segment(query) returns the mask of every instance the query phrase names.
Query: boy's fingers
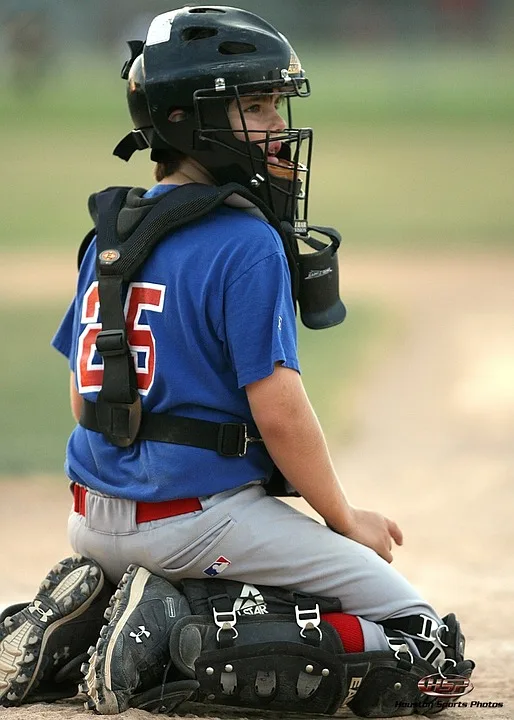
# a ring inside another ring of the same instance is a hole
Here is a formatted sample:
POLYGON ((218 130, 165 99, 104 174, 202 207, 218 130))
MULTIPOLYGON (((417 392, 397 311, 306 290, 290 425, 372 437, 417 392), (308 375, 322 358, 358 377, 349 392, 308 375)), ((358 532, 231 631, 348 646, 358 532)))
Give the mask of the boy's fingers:
POLYGON ((397 523, 391 520, 388 520, 388 529, 391 536, 394 540, 397 545, 403 545, 403 534, 397 523))

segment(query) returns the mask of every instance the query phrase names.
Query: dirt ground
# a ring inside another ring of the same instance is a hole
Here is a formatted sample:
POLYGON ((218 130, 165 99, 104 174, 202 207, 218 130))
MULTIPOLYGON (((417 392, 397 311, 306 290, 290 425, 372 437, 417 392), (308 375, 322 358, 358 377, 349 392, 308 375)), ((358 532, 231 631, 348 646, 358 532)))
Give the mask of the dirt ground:
MULTIPOLYGON (((467 637, 467 656, 476 660, 473 692, 464 698, 469 707, 450 709, 439 717, 502 720, 514 717, 514 686, 510 683, 514 670, 514 519, 514 444, 511 437, 514 420, 514 256, 435 257, 388 255, 345 256, 342 267, 343 294, 350 308, 353 299, 375 299, 389 307, 404 320, 396 341, 385 353, 377 347, 377 364, 356 397, 356 432, 352 443, 331 448, 343 483, 352 502, 376 509, 396 518, 405 533, 405 544, 395 552, 395 564, 441 613, 456 612, 467 637)), ((64 532, 70 499, 65 480, 41 477, 29 479, 9 478, 0 485, 0 605, 31 597, 50 566, 70 552, 64 532)), ((93 717, 77 702, 56 706, 37 705, 0 710, 1 720, 76 720, 93 717)), ((72 292, 73 258, 47 259, 49 273, 42 273, 40 259, 33 260, 53 297, 68 298, 72 292), (70 286, 62 287, 62 277, 70 277, 70 286), (47 282, 50 273, 55 273, 56 284, 47 282)), ((0 302, 17 291, 16 263, 5 256, 0 302)), ((141 711, 127 711, 126 720, 143 720, 150 715, 141 711)), ((199 708, 188 707, 186 717, 195 717, 199 708)), ((31 284, 35 299, 42 290, 31 284)))

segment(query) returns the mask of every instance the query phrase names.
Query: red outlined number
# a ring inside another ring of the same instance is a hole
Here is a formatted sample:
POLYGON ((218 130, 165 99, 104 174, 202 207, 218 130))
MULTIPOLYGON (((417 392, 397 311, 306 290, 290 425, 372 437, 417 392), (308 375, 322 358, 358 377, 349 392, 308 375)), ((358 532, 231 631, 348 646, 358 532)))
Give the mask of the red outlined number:
MULTIPOLYGON (((155 339, 150 326, 140 322, 142 310, 162 313, 163 309, 165 290, 165 285, 143 282, 130 283, 124 308, 129 345, 134 358, 139 390, 142 395, 147 395, 152 386, 155 374, 156 354, 155 339)), ((81 322, 86 326, 79 337, 77 363, 77 380, 79 392, 83 393, 101 390, 103 375, 103 363, 96 353, 96 338, 102 327, 99 321, 99 306, 98 281, 92 283, 84 295, 82 307, 81 322)))
POLYGON ((153 383, 155 372, 155 339, 149 325, 140 324, 140 317, 143 310, 162 313, 165 290, 165 285, 142 283, 132 283, 129 287, 125 307, 125 314, 128 333, 128 341, 136 362, 136 370, 139 390, 143 395, 147 394, 153 383), (145 360, 141 368, 136 358, 141 354, 145 360))
POLYGON ((81 323, 86 325, 78 339, 77 372, 77 380, 79 392, 97 391, 101 389, 103 374, 103 364, 93 363, 96 351, 96 338, 102 327, 99 321, 99 305, 98 282, 93 282, 84 295, 82 307, 81 323))

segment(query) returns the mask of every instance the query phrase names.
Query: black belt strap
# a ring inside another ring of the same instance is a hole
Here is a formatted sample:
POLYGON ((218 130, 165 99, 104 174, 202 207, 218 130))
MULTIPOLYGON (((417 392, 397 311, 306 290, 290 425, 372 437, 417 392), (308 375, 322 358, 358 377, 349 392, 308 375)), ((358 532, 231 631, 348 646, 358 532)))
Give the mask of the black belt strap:
MULTIPOLYGON (((250 436, 248 432, 248 427, 246 423, 236 423, 228 422, 222 423, 180 416, 172 416, 165 413, 143 412, 140 426, 137 436, 137 440, 149 440, 189 446, 216 451, 220 455, 226 457, 242 457, 246 455, 248 443, 263 442, 257 434, 250 436)), ((85 399, 79 423, 85 428, 97 432, 102 432, 97 415, 96 404, 85 399)))

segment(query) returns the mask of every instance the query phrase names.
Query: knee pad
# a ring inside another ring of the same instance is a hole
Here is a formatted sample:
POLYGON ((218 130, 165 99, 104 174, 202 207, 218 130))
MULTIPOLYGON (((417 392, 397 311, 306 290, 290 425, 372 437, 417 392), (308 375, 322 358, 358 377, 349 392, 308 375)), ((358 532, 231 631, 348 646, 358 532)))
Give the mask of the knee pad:
POLYGON ((268 615, 250 619, 244 618, 230 626, 221 620, 219 626, 208 616, 192 616, 178 621, 170 636, 170 654, 176 669, 186 677, 194 678, 199 682, 198 698, 200 702, 278 711, 333 714, 344 700, 344 685, 342 667, 337 657, 344 652, 337 632, 327 623, 321 622, 316 633, 319 643, 311 644, 300 636, 300 627, 288 618, 278 615, 268 615), (223 633, 230 633, 230 638, 223 638, 223 633))
POLYGON ((383 718, 440 712, 444 706, 440 699, 428 696, 419 689, 418 684, 423 678, 434 674, 433 666, 420 658, 413 657, 405 644, 402 651, 378 651, 358 653, 345 653, 338 634, 331 625, 322 621, 319 625, 319 645, 303 642, 297 625, 284 616, 269 615, 264 617, 242 620, 221 631, 230 633, 230 641, 222 643, 220 629, 209 616, 192 616, 180 619, 171 631, 170 652, 174 665, 182 676, 196 680, 199 684, 196 698, 198 702, 308 715, 333 714, 342 706, 348 706, 357 716, 383 718))
POLYGON ((196 679, 200 686, 196 697, 201 702, 278 711, 307 712, 311 714, 336 712, 344 697, 344 685, 338 655, 345 653, 337 630, 321 619, 321 612, 341 611, 339 600, 332 598, 318 598, 281 589, 220 580, 186 581, 181 585, 194 614, 178 621, 170 636, 170 652, 173 663, 182 677, 196 679))
MULTIPOLYGON (((321 612, 340 611, 337 600, 312 597, 265 586, 249 586, 230 581, 183 581, 182 589, 189 602, 192 614, 177 621, 171 631, 169 642, 171 659, 179 677, 198 682, 195 700, 204 703, 310 715, 334 713, 344 705, 361 717, 395 717, 439 712, 444 706, 440 699, 424 693, 419 682, 435 673, 434 665, 424 658, 414 657, 398 629, 390 633, 390 651, 347 653, 335 627, 321 619, 321 612)), ((458 624, 447 615, 445 627, 435 633, 445 647, 452 646, 454 673, 470 674, 474 666, 470 661, 461 662, 464 645, 458 624)))

